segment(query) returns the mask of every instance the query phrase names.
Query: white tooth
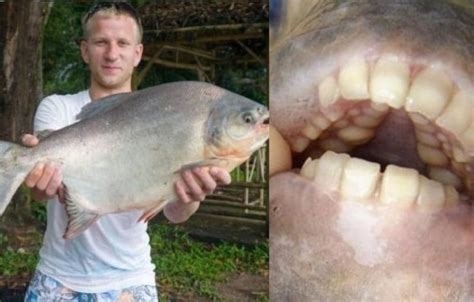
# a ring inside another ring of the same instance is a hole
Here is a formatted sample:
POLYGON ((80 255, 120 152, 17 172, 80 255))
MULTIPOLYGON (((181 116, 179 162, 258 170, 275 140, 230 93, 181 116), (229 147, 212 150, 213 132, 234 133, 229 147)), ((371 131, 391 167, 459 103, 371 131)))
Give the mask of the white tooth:
POLYGON ((374 131, 373 129, 365 128, 355 126, 351 126, 339 130, 337 133, 337 136, 344 141, 351 144, 355 145, 359 145, 365 143, 371 139, 374 135, 374 131))
POLYGON ((445 192, 445 203, 448 207, 457 205, 459 203, 460 197, 459 199, 459 194, 456 189, 452 186, 448 185, 449 186, 444 186, 445 192))
POLYGON ((422 131, 415 131, 416 137, 418 141, 428 146, 435 147, 433 148, 438 148, 440 145, 440 143, 433 134, 424 132, 422 131))
POLYGON ((349 124, 350 123, 349 120, 345 119, 342 119, 338 121, 333 124, 333 126, 335 129, 339 129, 347 127, 349 124))
POLYGON ((383 104, 379 103, 371 102, 370 107, 371 105, 371 108, 378 112, 384 113, 388 111, 389 107, 387 104, 383 104))
POLYGON ((336 102, 336 101, 339 97, 339 88, 338 88, 336 80, 334 76, 330 76, 325 79, 319 84, 319 92, 318 90, 319 97, 319 101, 321 105, 321 106, 326 107, 336 102))
POLYGON ((425 212, 435 212, 440 210, 443 206, 445 199, 445 192, 442 184, 435 181, 429 179, 421 175, 420 178, 420 190, 416 201, 418 208, 425 212))
POLYGON ((436 137, 439 141, 443 142, 447 142, 448 140, 445 134, 440 132, 438 132, 437 134, 436 132, 436 137))
POLYGON ((409 113, 409 115, 412 121, 417 125, 430 125, 430 121, 425 117, 422 115, 418 113, 409 113))
POLYGON ((413 169, 405 168, 392 165, 388 165, 383 175, 379 199, 381 203, 388 204, 392 204, 401 207, 408 207, 412 205, 416 199, 419 189, 419 175, 417 171, 413 169))
POLYGON ((291 147, 292 151, 299 153, 305 150, 308 146, 310 142, 310 141, 308 138, 299 136, 297 138, 293 139, 293 140, 291 143, 291 147))
POLYGON ((418 154, 423 161, 427 164, 435 166, 443 166, 448 165, 449 161, 446 155, 439 149, 430 147, 425 145, 421 143, 417 143, 417 148, 418 154))
POLYGON ((337 138, 330 137, 322 140, 319 143, 319 145, 322 149, 327 150, 332 150, 332 151, 341 153, 342 152, 349 152, 352 148, 339 139, 337 138))
POLYGON ((318 114, 311 120, 312 124, 318 128, 324 130, 328 128, 331 124, 331 123, 324 115, 320 114, 318 114))
POLYGON ((444 184, 453 186, 457 189, 459 189, 462 187, 462 183, 460 178, 459 177, 459 176, 447 169, 436 167, 429 167, 428 174, 428 176, 432 179, 444 184))
POLYGON ((445 128, 458 135, 465 131, 472 123, 472 117, 473 113, 471 101, 469 99, 467 92, 461 91, 455 94, 455 95, 444 111, 441 115, 436 121, 437 124, 445 128))
POLYGON ((462 163, 468 162, 469 161, 469 157, 466 154, 463 149, 457 146, 454 146, 453 149, 453 156, 456 161, 462 163))
POLYGON ((402 61, 397 57, 393 55, 383 55, 377 62, 371 74, 370 88, 371 100, 377 103, 386 103, 391 107, 399 109, 405 104, 405 99, 407 95, 409 86, 410 72, 408 64, 402 61))
POLYGON ((314 182, 322 188, 325 188, 329 190, 339 190, 341 183, 341 179, 344 169, 346 162, 350 159, 349 155, 345 154, 338 154, 331 151, 326 151, 322 156, 316 166, 315 173, 314 182))
POLYGON ((326 118, 330 120, 332 122, 334 122, 338 120, 344 116, 345 115, 345 111, 340 108, 336 107, 337 108, 333 108, 326 110, 323 109, 323 112, 326 118))
POLYGON ((345 99, 350 100, 364 100, 369 98, 368 87, 368 82, 369 72, 368 65, 363 58, 354 58, 344 66, 340 70, 338 81, 340 89, 341 94, 345 99))
POLYGON ((464 175, 465 171, 465 167, 464 163, 462 163, 455 161, 451 161, 451 165, 454 172, 459 175, 464 175))
POLYGON ((283 171, 288 171, 292 166, 292 160, 290 148, 287 143, 283 138, 280 133, 271 126, 270 125, 269 154, 269 174, 270 176, 283 171))
POLYGON ((311 124, 307 124, 305 128, 302 130, 302 134, 311 140, 316 140, 314 139, 318 138, 322 131, 321 129, 317 128, 311 124))
POLYGON ((308 157, 302 167, 300 173, 300 175, 308 179, 309 180, 313 180, 315 176, 315 171, 318 159, 313 161, 310 157, 308 157))
POLYGON ((356 158, 351 158, 346 164, 342 177, 341 192, 344 197, 353 198, 360 201, 366 200, 373 195, 377 186, 380 175, 380 164, 374 163, 356 158))
POLYGON ((435 133, 437 129, 436 128, 427 118, 417 113, 409 113, 410 118, 414 124, 415 128, 418 130, 423 131, 429 133, 435 133))
POLYGON ((354 124, 360 127, 372 128, 377 126, 380 122, 381 121, 380 118, 375 117, 368 115, 360 115, 352 118, 352 120, 354 124))
POLYGON ((410 89, 405 106, 406 110, 410 112, 418 112, 433 120, 439 116, 445 107, 451 96, 453 84, 447 76, 440 70, 428 68, 419 73, 416 77, 410 89))
POLYGON ((464 147, 471 150, 474 149, 474 124, 471 124, 469 128, 461 134, 461 138, 460 138, 462 145, 466 146, 464 147))
POLYGON ((451 142, 443 142, 442 145, 443 152, 450 158, 453 158, 453 152, 452 147, 450 143, 451 142))

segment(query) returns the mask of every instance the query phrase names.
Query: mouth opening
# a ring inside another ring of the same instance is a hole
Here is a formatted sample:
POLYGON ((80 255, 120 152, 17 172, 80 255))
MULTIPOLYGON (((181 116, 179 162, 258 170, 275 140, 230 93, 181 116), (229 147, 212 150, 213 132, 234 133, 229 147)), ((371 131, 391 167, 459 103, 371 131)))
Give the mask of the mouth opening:
POLYGON ((474 195, 470 148, 474 129, 472 122, 472 105, 467 93, 458 87, 441 68, 409 65, 395 57, 386 56, 373 63, 362 60, 353 60, 318 83, 314 99, 317 109, 305 117, 305 126, 289 138, 285 137, 291 150, 293 169, 299 169, 301 175, 330 190, 335 190, 349 198, 410 206, 416 205, 421 208, 435 210, 462 202, 469 202, 474 195))

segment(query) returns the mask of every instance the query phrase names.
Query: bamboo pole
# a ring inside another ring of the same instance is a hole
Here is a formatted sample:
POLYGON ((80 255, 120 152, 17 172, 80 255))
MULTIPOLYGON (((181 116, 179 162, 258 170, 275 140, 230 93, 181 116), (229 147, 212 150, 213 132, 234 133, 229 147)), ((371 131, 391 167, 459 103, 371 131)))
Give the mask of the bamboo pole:
MULTIPOLYGON (((174 68, 185 69, 195 70, 199 70, 198 66, 193 64, 177 63, 169 61, 158 59, 151 61, 156 64, 174 68)), ((142 60, 147 61, 149 61, 153 59, 147 56, 143 56, 142 60)), ((203 65, 202 69, 208 71, 210 70, 210 67, 204 66, 203 65)))
POLYGON ((244 24, 232 24, 212 25, 208 25, 196 26, 176 28, 147 30, 143 33, 148 34, 152 33, 157 35, 161 33, 175 33, 195 31, 212 30, 238 30, 242 29, 263 28, 268 28, 268 23, 258 23, 248 24, 242 23, 244 24))
POLYGON ((243 43, 239 40, 235 40, 240 46, 256 60, 262 65, 265 65, 265 61, 261 58, 253 51, 243 43))

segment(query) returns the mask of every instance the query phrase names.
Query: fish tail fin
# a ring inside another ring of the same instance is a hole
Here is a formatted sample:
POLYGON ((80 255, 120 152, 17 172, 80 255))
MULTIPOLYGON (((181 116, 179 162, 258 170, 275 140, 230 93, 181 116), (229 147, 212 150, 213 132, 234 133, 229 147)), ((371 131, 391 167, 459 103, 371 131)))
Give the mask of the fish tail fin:
POLYGON ((68 224, 66 228, 65 232, 63 236, 64 239, 71 239, 79 235, 101 217, 98 214, 89 212, 80 206, 76 201, 73 194, 64 184, 65 202, 65 206, 68 217, 68 224))
POLYGON ((0 141, 0 215, 2 215, 17 190, 23 182, 30 170, 28 165, 21 164, 19 161, 22 152, 21 150, 25 148, 16 144, 2 141, 0 141))

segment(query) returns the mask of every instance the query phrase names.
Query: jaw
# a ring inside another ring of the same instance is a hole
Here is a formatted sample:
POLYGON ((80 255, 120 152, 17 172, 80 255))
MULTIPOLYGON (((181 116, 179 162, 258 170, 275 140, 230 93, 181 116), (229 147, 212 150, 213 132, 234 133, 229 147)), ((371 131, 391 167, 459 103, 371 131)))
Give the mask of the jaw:
POLYGON ((330 42, 331 29, 323 30, 316 34, 306 29, 284 43, 277 43, 272 55, 271 96, 272 122, 277 131, 270 139, 270 169, 274 175, 270 181, 270 270, 271 300, 309 301, 320 300, 380 300, 467 301, 474 298, 474 214, 471 200, 474 192, 472 167, 474 146, 472 62, 472 43, 447 35, 438 34, 451 42, 446 48, 431 48, 433 35, 423 37, 407 30, 389 31, 382 39, 376 31, 361 30, 375 25, 355 20, 338 41, 330 42))
POLYGON ((435 213, 422 213, 412 209, 399 209, 394 207, 360 203, 345 199, 335 192, 329 193, 302 177, 287 172, 278 174, 271 179, 270 223, 271 227, 270 262, 270 283, 272 301, 360 301, 366 299, 372 302, 376 297, 382 301, 402 301, 408 299, 419 301, 469 301, 473 298, 474 265, 473 252, 474 232, 472 221, 474 217, 472 210, 466 204, 441 210, 435 213))

